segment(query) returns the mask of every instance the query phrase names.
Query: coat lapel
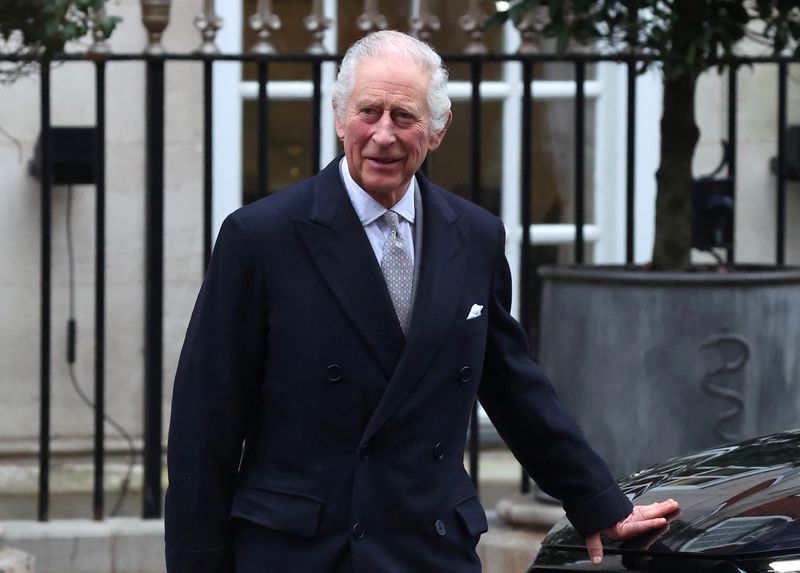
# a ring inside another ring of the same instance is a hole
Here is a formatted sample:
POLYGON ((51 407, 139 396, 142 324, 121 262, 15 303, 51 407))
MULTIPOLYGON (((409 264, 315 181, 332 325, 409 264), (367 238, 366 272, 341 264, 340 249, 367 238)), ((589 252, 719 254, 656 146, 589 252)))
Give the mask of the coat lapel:
POLYGON ((311 258, 347 316, 361 337, 365 345, 375 357, 388 379, 395 370, 405 345, 405 340, 394 310, 387 288, 369 241, 347 195, 339 173, 339 157, 332 162, 315 178, 311 210, 308 220, 294 219, 295 228, 308 248, 311 258))
POLYGON ((443 343, 457 317, 456 312, 459 305, 467 259, 466 242, 463 226, 466 222, 458 219, 457 215, 447 204, 441 194, 445 192, 435 188, 423 176, 417 174, 422 194, 423 216, 423 248, 419 280, 405 350, 381 399, 366 428, 363 440, 369 440, 383 425, 404 401, 419 382, 443 343))

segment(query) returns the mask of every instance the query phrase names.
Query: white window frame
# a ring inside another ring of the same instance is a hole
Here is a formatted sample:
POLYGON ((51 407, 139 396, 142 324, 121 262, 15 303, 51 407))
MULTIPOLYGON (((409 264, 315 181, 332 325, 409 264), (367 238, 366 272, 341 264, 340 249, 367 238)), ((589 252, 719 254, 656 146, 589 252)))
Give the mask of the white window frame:
MULTIPOLYGON (((625 259, 626 181, 626 66, 600 63, 596 79, 585 82, 585 98, 595 101, 595 149, 592 223, 584 224, 584 239, 595 245, 593 263, 620 263, 625 259)), ((216 64, 214 90, 214 172, 213 233, 214 239, 226 215, 242 205, 242 111, 244 102, 258 99, 258 82, 241 80, 241 63, 216 64)), ((649 261, 653 237, 655 176, 659 152, 659 120, 661 113, 661 82, 655 71, 637 78, 636 143, 635 262, 649 261)), ((521 158, 519 153, 503 153, 501 183, 501 216, 507 231, 506 253, 512 273, 513 295, 512 314, 518 317, 522 228, 520 207, 521 191, 521 158)), ((523 90, 520 63, 504 63, 503 80, 483 80, 480 91, 483 100, 503 102, 503 149, 518 149, 521 137, 522 97, 523 90)), ((336 75, 335 63, 322 63, 321 156, 323 166, 336 156, 337 144, 330 90, 336 75)), ((243 50, 242 27, 243 7, 241 2, 224 2, 219 10, 225 25, 217 38, 222 53, 237 53, 243 50)), ((567 223, 530 225, 531 245, 555 245, 573 243, 577 226, 567 223)), ((314 92, 311 81, 270 81, 266 89, 271 101, 310 101, 314 92)), ((573 99, 576 92, 575 81, 535 81, 531 84, 534 99, 573 99)), ((471 82, 450 81, 448 89, 452 101, 470 101, 471 82)), ((521 37, 509 22, 504 31, 504 51, 513 53, 519 45, 521 37)), ((338 24, 334 17, 331 28, 323 41, 328 53, 336 52, 338 24)), ((337 15, 337 0, 324 0, 324 14, 337 15)), ((480 408, 481 426, 489 425, 488 417, 480 408)))
MULTIPOLYGON (((595 124, 594 199, 594 212, 586 215, 594 222, 584 225, 584 238, 595 245, 594 263, 623 262, 625 255, 625 146, 626 66, 605 63, 598 65, 597 79, 585 82, 585 97, 596 102, 595 124)), ((257 82, 241 80, 241 63, 226 62, 215 64, 214 103, 214 184, 213 225, 214 237, 226 215, 241 205, 242 187, 242 110, 244 101, 255 100, 258 94, 257 82)), ((648 261, 653 238, 655 183, 654 175, 658 159, 658 123, 661 113, 661 81, 654 71, 637 78, 637 143, 636 148, 635 261, 648 261)), ((514 315, 518 315, 519 275, 522 232, 520 206, 520 153, 504 153, 502 160, 501 191, 501 215, 507 230, 506 252, 514 280, 514 315)), ((481 85, 482 99, 503 102, 503 149, 518 149, 520 140, 522 83, 520 63, 504 63, 504 79, 486 80, 481 85)), ((337 148, 330 89, 337 71, 333 62, 322 65, 321 160, 323 165, 335 157, 337 148)), ((218 37, 218 45, 223 53, 242 52, 242 2, 225 2, 218 8, 225 24, 218 37)), ((531 224, 531 245, 568 244, 575 239, 575 224, 531 224)), ((313 89, 311 81, 270 81, 266 90, 271 101, 310 101, 313 89)), ((535 80, 531 86, 534 99, 573 99, 576 90, 574 81, 549 81, 535 80)), ((470 101, 471 82, 450 81, 449 92, 452 101, 470 101)), ((508 23, 504 35, 504 50, 514 52, 520 44, 519 33, 508 23)), ((335 18, 323 42, 329 53, 335 52, 337 43, 337 25, 335 18)), ((329 15, 337 14, 337 0, 324 0, 324 12, 329 15)))

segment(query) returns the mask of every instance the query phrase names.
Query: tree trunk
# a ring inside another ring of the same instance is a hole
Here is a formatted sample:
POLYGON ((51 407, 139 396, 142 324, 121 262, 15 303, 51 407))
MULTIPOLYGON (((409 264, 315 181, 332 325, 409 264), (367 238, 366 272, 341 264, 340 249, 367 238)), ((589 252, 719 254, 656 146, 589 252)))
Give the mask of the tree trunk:
POLYGON ((684 73, 677 77, 664 79, 663 112, 661 120, 661 162, 657 172, 656 226, 652 262, 653 270, 685 271, 690 264, 692 221, 692 160, 699 136, 699 130, 695 122, 694 101, 697 77, 694 73, 684 73))

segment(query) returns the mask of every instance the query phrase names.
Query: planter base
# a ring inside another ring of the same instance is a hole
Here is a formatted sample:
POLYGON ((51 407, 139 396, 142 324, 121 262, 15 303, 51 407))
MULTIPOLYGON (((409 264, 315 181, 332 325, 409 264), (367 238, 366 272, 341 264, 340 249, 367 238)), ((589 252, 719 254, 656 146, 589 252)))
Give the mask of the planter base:
POLYGON ((733 441, 799 426, 800 419, 800 315, 800 269, 755 270, 744 272, 716 273, 708 272, 670 273, 587 267, 543 267, 540 362, 555 384, 560 397, 579 422, 590 442, 605 459, 617 478, 666 458, 733 441))

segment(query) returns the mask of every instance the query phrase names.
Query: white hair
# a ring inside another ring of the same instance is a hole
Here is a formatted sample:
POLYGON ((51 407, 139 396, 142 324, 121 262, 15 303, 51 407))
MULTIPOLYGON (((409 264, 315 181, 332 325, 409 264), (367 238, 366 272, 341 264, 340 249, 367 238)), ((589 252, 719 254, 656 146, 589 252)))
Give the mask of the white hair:
POLYGON ((451 105, 447 92, 448 71, 443 65, 441 57, 427 44, 401 32, 387 30, 372 33, 355 42, 346 52, 342 61, 334 87, 333 100, 338 120, 343 123, 346 118, 347 104, 354 87, 356 66, 359 62, 370 57, 392 55, 411 58, 430 74, 430 82, 428 90, 428 105, 431 116, 431 133, 438 134, 446 126, 451 105))

